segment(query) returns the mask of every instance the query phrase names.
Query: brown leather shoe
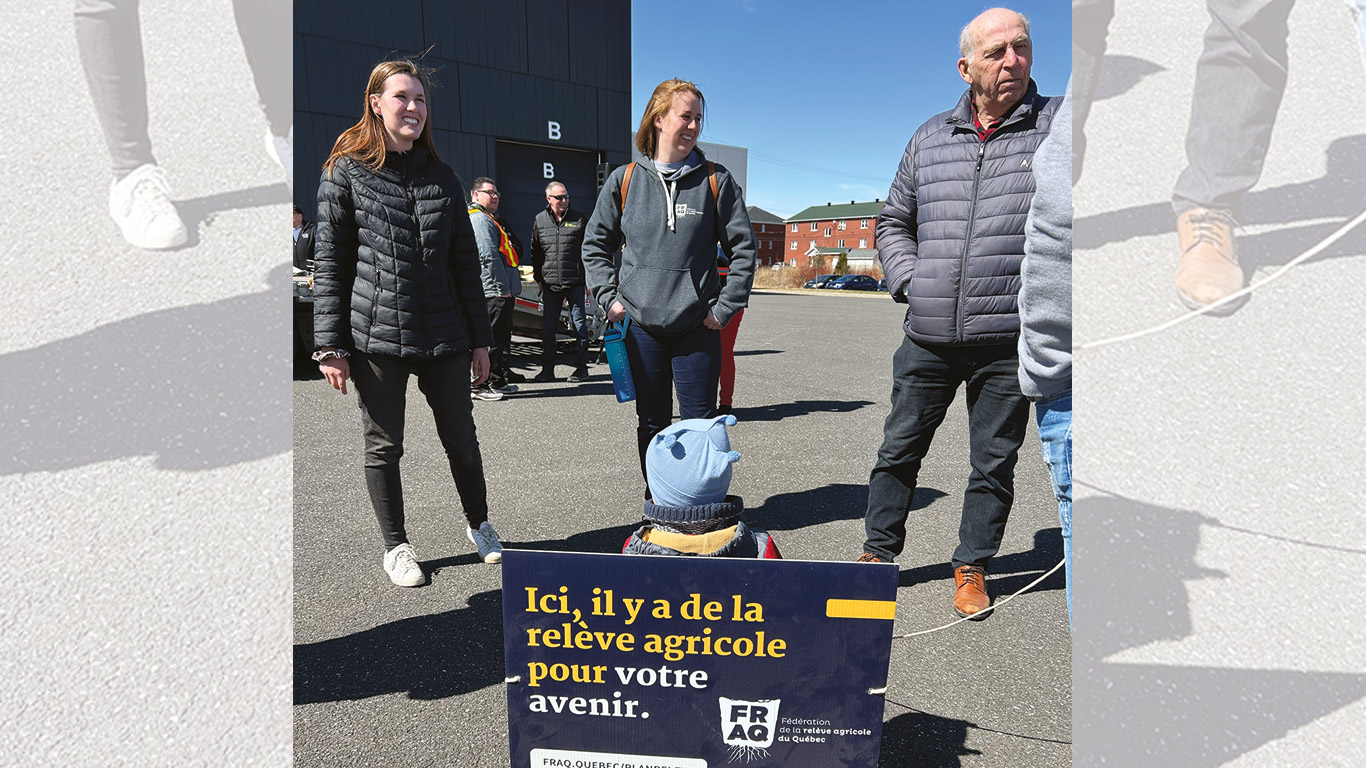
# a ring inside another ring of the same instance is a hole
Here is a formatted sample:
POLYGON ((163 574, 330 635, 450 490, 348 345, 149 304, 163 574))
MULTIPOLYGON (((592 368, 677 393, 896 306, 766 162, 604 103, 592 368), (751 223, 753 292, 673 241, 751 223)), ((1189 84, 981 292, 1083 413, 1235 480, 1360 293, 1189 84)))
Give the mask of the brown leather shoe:
POLYGON ((857 558, 856 562, 865 563, 885 563, 890 562, 873 553, 864 552, 857 558))
MULTIPOLYGON (((1181 255, 1176 275, 1176 286, 1183 304, 1192 309, 1199 309, 1223 298, 1243 288, 1245 284, 1243 270, 1238 264, 1233 232, 1235 223, 1230 214, 1220 210, 1197 208, 1180 215, 1176 223, 1181 255)), ((1209 314, 1226 314, 1235 311, 1243 302, 1231 302, 1209 314)))
POLYGON ((955 610, 960 617, 968 617, 989 612, 991 602, 985 587, 985 570, 977 566, 961 566, 954 571, 956 589, 953 604, 955 610))

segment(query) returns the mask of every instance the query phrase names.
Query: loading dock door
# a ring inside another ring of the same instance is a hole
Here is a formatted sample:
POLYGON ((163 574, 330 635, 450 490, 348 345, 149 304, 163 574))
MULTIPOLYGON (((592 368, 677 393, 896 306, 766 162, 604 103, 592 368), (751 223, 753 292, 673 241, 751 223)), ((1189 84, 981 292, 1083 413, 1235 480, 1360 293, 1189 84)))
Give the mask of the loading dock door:
POLYGON ((498 140, 496 144, 496 179, 502 195, 499 214, 529 249, 534 216, 546 207, 545 186, 553 178, 565 184, 570 195, 570 206, 590 218, 596 201, 596 179, 598 156, 597 151, 569 149, 563 147, 527 144, 498 140))

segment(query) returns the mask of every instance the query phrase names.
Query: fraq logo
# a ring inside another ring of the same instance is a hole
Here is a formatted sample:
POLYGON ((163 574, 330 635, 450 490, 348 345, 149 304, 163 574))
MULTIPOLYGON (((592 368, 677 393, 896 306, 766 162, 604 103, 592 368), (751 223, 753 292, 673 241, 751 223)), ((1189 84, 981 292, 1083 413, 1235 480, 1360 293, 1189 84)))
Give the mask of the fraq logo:
POLYGON ((702 211, 700 210, 690 208, 687 203, 675 203, 675 217, 680 218, 692 215, 702 215, 702 211))
POLYGON ((781 699, 747 701, 720 697, 721 724, 724 743, 730 747, 730 763, 744 758, 747 762, 768 757, 768 749, 773 743, 781 699))

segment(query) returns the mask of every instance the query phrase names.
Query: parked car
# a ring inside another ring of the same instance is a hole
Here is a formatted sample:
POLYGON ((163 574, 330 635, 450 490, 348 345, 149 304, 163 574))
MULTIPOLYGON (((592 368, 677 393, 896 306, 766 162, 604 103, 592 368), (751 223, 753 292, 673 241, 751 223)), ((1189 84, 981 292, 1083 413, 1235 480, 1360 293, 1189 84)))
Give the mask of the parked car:
POLYGON ((881 278, 878 282, 877 291, 888 292, 887 278, 881 278))
POLYGON ((874 291, 878 290, 877 281, 869 275, 863 274, 849 274, 837 278, 827 283, 824 287, 828 289, 845 290, 874 291))
POLYGON ((822 274, 815 278, 806 282, 803 287, 806 288, 823 288, 830 281, 840 276, 835 274, 822 274))

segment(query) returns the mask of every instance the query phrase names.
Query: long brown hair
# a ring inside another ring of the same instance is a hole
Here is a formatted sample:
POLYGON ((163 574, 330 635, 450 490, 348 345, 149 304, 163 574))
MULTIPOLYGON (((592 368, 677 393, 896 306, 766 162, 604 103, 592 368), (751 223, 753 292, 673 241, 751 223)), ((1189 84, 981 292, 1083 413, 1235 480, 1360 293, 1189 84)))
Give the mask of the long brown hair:
MULTIPOLYGON (((338 160, 346 156, 353 156, 359 163, 372 170, 378 170, 385 163, 386 153, 382 118, 375 114, 370 102, 371 95, 383 95, 386 81, 394 75, 405 74, 417 79, 423 86, 424 91, 429 90, 430 70, 409 59, 398 59, 378 63, 371 72, 363 100, 363 115, 357 123, 340 134, 322 168, 329 173, 338 160)), ((439 159, 432 137, 430 96, 429 95, 427 118, 418 141, 422 142, 433 158, 439 159)))
MULTIPOLYGON (((660 83, 654 90, 636 133, 636 147, 644 157, 653 159, 657 148, 657 129, 654 124, 655 118, 665 116, 672 107, 674 97, 681 93, 689 92, 697 96, 705 115, 705 99, 695 83, 675 78, 660 83)), ((702 121, 699 116, 699 130, 702 121)))

